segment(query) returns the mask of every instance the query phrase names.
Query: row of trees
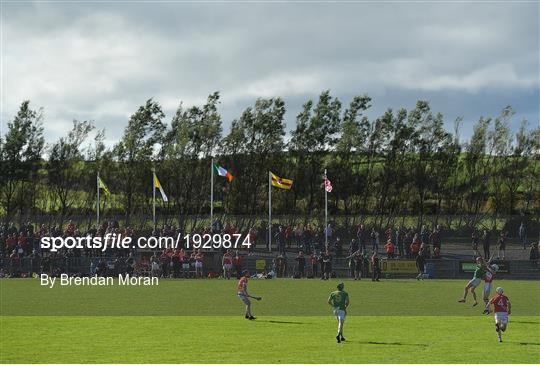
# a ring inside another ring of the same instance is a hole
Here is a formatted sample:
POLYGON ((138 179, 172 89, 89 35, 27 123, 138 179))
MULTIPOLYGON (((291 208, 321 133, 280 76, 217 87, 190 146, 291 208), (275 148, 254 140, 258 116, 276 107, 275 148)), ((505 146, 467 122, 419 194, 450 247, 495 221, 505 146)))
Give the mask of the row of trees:
POLYGON ((267 170, 295 181, 292 191, 278 191, 273 198, 275 214, 319 215, 324 207, 321 172, 326 168, 335 190, 329 195, 330 214, 388 216, 457 214, 477 217, 488 214, 495 219, 506 214, 540 214, 540 127, 530 128, 525 120, 515 133, 508 127, 515 111, 507 106, 495 119, 482 117, 475 123, 473 135, 467 140, 460 140, 461 119, 456 119, 452 132, 445 129, 443 115, 432 111, 428 102, 419 100, 413 110, 389 109, 376 119, 366 117, 372 99, 366 95, 355 96, 347 106, 324 90, 316 101, 308 100, 296 118, 296 126, 287 137, 284 119, 286 107, 281 98, 259 99, 233 121, 229 132, 224 135, 218 107, 220 96, 218 92, 211 94, 204 105, 185 108, 181 103, 169 124, 159 103, 150 99, 131 116, 120 140, 111 148, 104 144, 105 130, 94 132, 94 122, 75 120, 67 135, 47 144, 43 135, 44 114, 42 109, 32 109, 29 101, 23 102, 0 140, 0 201, 3 215, 9 218, 14 216, 90 214, 95 211, 97 170, 113 194, 103 198, 105 213, 128 219, 151 212, 152 182, 150 170, 154 167, 170 200, 159 208, 162 213, 180 218, 190 215, 207 215, 209 211, 210 163, 212 157, 235 175, 234 181, 216 180, 217 211, 232 215, 263 215, 267 208, 267 170))

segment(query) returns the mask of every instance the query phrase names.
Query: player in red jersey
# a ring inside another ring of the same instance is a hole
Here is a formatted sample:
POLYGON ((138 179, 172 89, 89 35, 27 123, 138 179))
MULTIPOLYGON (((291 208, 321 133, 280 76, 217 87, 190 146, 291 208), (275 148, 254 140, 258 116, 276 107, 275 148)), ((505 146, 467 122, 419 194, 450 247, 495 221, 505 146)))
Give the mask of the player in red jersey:
POLYGON ((230 250, 227 250, 224 254, 222 258, 223 276, 223 278, 228 279, 232 278, 231 277, 232 268, 233 260, 230 250))
POLYGON ((489 267, 493 270, 491 271, 486 271, 485 275, 484 276, 484 282, 483 299, 485 304, 487 304, 489 300, 489 296, 490 297, 493 284, 493 281, 497 272, 499 268, 497 264, 493 264, 489 267))
POLYGON ((244 270, 240 279, 237 286, 237 294, 238 296, 246 306, 245 318, 251 320, 257 319, 251 314, 251 302, 249 299, 250 297, 259 300, 261 299, 258 297, 253 297, 248 294, 247 290, 247 286, 249 274, 247 270, 244 270))
POLYGON ((496 291, 497 295, 492 298, 486 305, 484 312, 486 314, 490 313, 491 304, 494 307, 496 331, 498 335, 499 342, 502 342, 502 333, 506 330, 508 322, 508 317, 511 313, 511 304, 509 299, 502 293, 504 292, 502 287, 497 287, 496 291))

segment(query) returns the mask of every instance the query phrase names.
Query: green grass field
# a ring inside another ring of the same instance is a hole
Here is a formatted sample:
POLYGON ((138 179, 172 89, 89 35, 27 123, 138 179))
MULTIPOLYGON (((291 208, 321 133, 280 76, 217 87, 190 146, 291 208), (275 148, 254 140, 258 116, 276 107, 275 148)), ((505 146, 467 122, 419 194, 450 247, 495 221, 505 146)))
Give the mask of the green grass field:
POLYGON ((345 327, 346 343, 335 343, 336 323, 325 300, 338 281, 280 279, 276 280, 250 280, 249 291, 264 298, 254 304, 255 322, 242 318, 243 308, 235 294, 236 280, 160 280, 159 286, 61 287, 57 285, 52 289, 40 286, 37 279, 0 279, 0 363, 261 363, 540 363, 540 282, 500 280, 496 284, 504 287, 513 304, 513 313, 503 343, 498 343, 492 317, 481 314, 481 306, 473 308, 470 301, 464 305, 456 302, 466 281, 458 280, 386 280, 379 283, 345 280, 345 286, 352 299, 345 327))

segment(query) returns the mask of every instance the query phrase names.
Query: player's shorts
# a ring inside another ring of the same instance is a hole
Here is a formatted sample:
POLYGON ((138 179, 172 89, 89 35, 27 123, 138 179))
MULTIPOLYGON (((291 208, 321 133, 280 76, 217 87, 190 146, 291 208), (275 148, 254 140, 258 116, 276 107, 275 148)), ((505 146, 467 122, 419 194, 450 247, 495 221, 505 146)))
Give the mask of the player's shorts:
POLYGON ((188 263, 184 263, 183 262, 182 267, 184 270, 188 270, 190 268, 190 264, 188 263))
POLYGON ((481 279, 479 278, 474 278, 472 279, 468 282, 468 286, 475 288, 481 283, 481 279))
POLYGON ((198 268, 202 268, 203 266, 203 262, 201 261, 196 261, 195 263, 195 267, 198 268))
POLYGON ((508 313, 506 312, 496 312, 494 316, 495 320, 495 323, 503 324, 507 324, 508 322, 508 313))
POLYGON ((232 269, 232 264, 224 264, 223 266, 224 270, 228 271, 232 269))
POLYGON ((484 285, 484 295, 488 297, 491 292, 492 287, 492 283, 490 282, 486 282, 484 285))
POLYGON ((343 310, 336 309, 335 311, 334 309, 334 314, 339 320, 344 321, 346 316, 346 312, 343 310))
POLYGON ((243 294, 239 293, 238 292, 238 297, 241 299, 244 304, 249 305, 250 303, 250 301, 248 297, 243 294))

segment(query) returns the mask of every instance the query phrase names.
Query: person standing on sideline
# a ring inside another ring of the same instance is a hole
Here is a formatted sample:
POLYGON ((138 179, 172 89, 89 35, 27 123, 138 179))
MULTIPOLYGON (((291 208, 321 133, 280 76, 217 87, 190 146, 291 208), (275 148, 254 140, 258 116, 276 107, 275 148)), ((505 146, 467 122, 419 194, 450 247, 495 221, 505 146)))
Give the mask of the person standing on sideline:
POLYGON ((346 316, 346 312, 349 305, 349 297, 348 293, 344 291, 344 285, 345 284, 341 283, 336 286, 338 290, 331 293, 328 299, 328 305, 332 306, 334 315, 338 322, 338 330, 336 338, 337 342, 340 343, 345 340, 343 333, 343 329, 346 316))
POLYGON ((326 253, 323 253, 321 257, 322 263, 322 267, 323 275, 320 280, 327 280, 331 277, 332 269, 332 256, 328 248, 327 248, 325 252, 326 253))
POLYGON ((364 225, 362 224, 360 224, 357 230, 357 235, 359 247, 362 251, 365 251, 366 247, 366 241, 367 239, 366 234, 366 230, 364 225))
POLYGON ((371 256, 372 272, 372 281, 379 281, 380 277, 380 274, 379 259, 376 251, 374 251, 372 257, 371 256))
POLYGON ((285 252, 285 236, 283 226, 280 225, 278 231, 274 236, 274 238, 277 244, 278 250, 279 253, 282 254, 285 252))
POLYGON ((332 239, 333 235, 333 229, 331 225, 331 223, 330 222, 324 230, 324 233, 327 238, 327 239, 329 243, 332 239))
POLYGON ((359 249, 357 251, 348 256, 347 258, 349 262, 350 276, 356 280, 360 280, 362 275, 363 257, 362 253, 359 249))
POLYGON ((478 232, 474 229, 471 235, 471 237, 472 249, 475 257, 481 256, 478 250, 479 238, 478 232))
POLYGON ((523 222, 521 222, 518 231, 518 235, 521 243, 523 247, 523 249, 526 249, 527 243, 525 226, 523 222))
POLYGON ((252 226, 248 233, 249 246, 248 249, 249 254, 247 255, 252 255, 255 250, 256 246, 257 236, 258 236, 258 232, 255 226, 252 226))
POLYGON ((334 250, 336 257, 341 257, 342 255, 342 249, 343 251, 342 243, 339 236, 336 236, 336 238, 334 244, 334 250))
POLYGON ((366 229, 363 224, 359 224, 357 229, 356 230, 356 238, 358 241, 358 246, 361 250, 365 250, 366 248, 366 229))
POLYGON ((421 243, 424 243, 425 245, 429 245, 429 232, 426 226, 427 225, 422 225, 420 233, 420 237, 421 243))
POLYGON ((287 260, 285 255, 283 254, 279 254, 276 259, 277 271, 277 277, 286 277, 287 273, 287 260))
POLYGON ((231 278, 232 268, 232 255, 229 249, 227 249, 222 258, 223 278, 225 279, 229 279, 231 278))
POLYGON ((203 278, 203 259, 204 255, 201 251, 199 248, 195 254, 195 278, 203 278))
POLYGON ((305 276, 305 267, 306 259, 303 252, 301 251, 300 250, 296 258, 295 259, 297 262, 297 270, 296 274, 301 278, 304 278, 305 276))
POLYGON ((318 277, 318 266, 320 258, 318 254, 315 252, 314 252, 310 255, 311 273, 312 277, 314 278, 318 277))
POLYGON ((378 252, 379 246, 379 232, 374 228, 373 227, 370 235, 372 243, 372 250, 376 252, 378 252))
POLYGON ((502 260, 505 260, 505 252, 506 244, 507 234, 505 231, 501 231, 500 234, 498 241, 498 246, 497 259, 500 260, 502 256, 502 260))
POLYGON ((416 265, 418 272, 418 274, 416 278, 418 280, 422 279, 423 281, 425 269, 425 258, 423 253, 421 251, 417 256, 415 260, 416 261, 416 265))
POLYGON ((384 247, 385 247, 386 252, 387 256, 387 259, 393 259, 394 257, 395 246, 394 245, 391 240, 392 239, 388 239, 388 240, 384 247))
POLYGON ((346 257, 349 269, 349 274, 351 278, 355 278, 356 263, 354 258, 356 254, 356 252, 355 252, 346 257))
POLYGON ((533 242, 530 247, 529 258, 531 262, 531 266, 535 268, 538 266, 538 262, 539 256, 538 247, 540 243, 540 241, 538 244, 533 242))
POLYGON ((348 255, 350 255, 358 251, 359 247, 358 243, 356 239, 351 239, 351 241, 349 245, 348 251, 348 255))
POLYGON ((490 233, 486 228, 483 232, 482 242, 483 244, 484 257, 485 259, 489 259, 490 255, 490 233))
POLYGON ((405 252, 407 258, 412 258, 411 247, 413 243, 413 237, 414 235, 412 230, 410 229, 408 229, 405 234, 404 240, 404 244, 405 252))
POLYGON ((235 255, 232 259, 234 270, 236 271, 236 275, 237 279, 240 279, 242 272, 242 265, 243 257, 240 255, 238 250, 235 251, 235 255))
POLYGON ((437 225, 434 229, 429 238, 431 244, 433 248, 434 249, 438 248, 440 251, 441 247, 441 226, 439 225, 437 225))
POLYGON ((398 250, 398 254, 400 258, 404 257, 404 232, 403 227, 400 226, 397 230, 396 233, 396 245, 398 250))
POLYGON ((290 225, 285 228, 284 235, 284 236, 287 248, 291 248, 293 232, 293 231, 290 225))
POLYGON ((358 250, 356 254, 354 255, 355 265, 355 280, 361 280, 361 278, 363 274, 363 272, 367 270, 364 266, 366 265, 364 255, 362 251, 358 250))
POLYGON ((412 257, 412 258, 416 258, 416 257, 420 251, 421 245, 420 239, 418 234, 415 234, 411 245, 410 246, 410 253, 412 257))

